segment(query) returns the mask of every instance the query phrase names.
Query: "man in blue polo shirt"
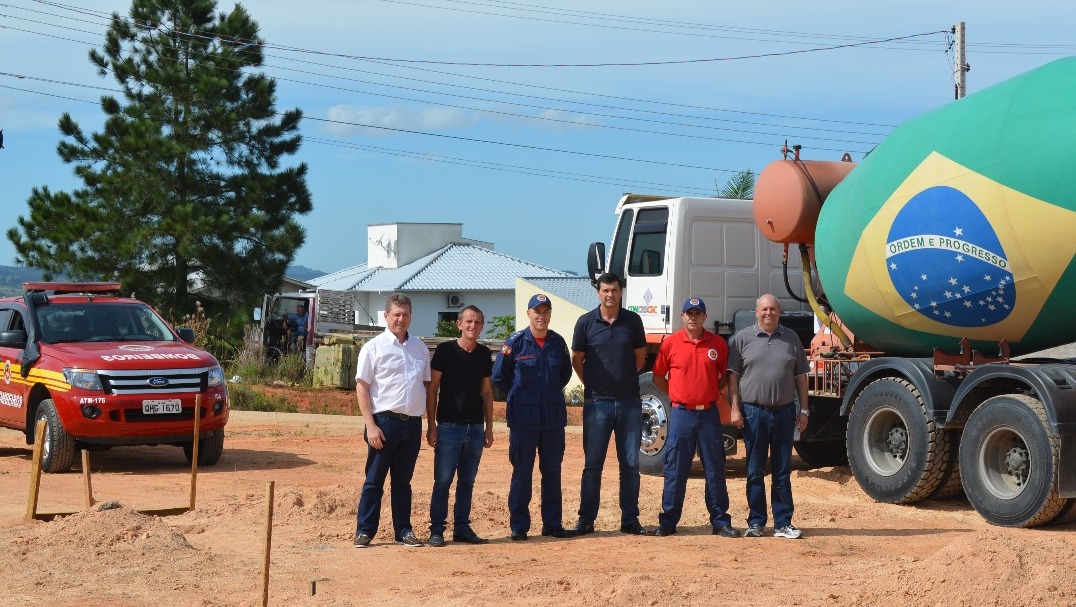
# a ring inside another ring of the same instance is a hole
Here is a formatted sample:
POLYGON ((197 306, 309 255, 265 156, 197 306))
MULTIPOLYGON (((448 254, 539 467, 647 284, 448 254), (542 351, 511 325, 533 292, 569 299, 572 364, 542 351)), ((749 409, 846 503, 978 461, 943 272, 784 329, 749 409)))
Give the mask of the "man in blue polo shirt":
POLYGON ((622 287, 620 279, 615 273, 604 273, 597 280, 598 307, 582 315, 577 321, 572 342, 572 366, 584 386, 583 432, 584 468, 582 473, 579 517, 575 530, 577 536, 592 533, 599 508, 602 473, 611 435, 614 435, 620 472, 621 533, 638 534, 646 533, 639 521, 639 494, 640 486, 639 453, 641 439, 642 417, 638 373, 645 361, 646 337, 642 321, 639 315, 621 307, 622 287))

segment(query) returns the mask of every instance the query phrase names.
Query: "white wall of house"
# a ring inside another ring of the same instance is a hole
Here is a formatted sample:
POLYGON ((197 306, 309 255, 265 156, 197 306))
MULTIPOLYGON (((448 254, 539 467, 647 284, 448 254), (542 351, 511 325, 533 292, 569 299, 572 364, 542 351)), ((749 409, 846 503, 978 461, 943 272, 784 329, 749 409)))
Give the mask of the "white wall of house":
MULTIPOLYGON (((412 322, 410 333, 419 336, 433 336, 436 332, 436 326, 440 313, 458 313, 464 306, 474 305, 481 309, 487 321, 487 327, 494 316, 514 315, 514 293, 507 291, 454 291, 451 293, 460 295, 463 301, 463 306, 453 307, 448 306, 448 292, 406 292, 412 301, 412 322)), ((365 314, 358 312, 360 324, 370 324, 385 327, 383 312, 389 293, 360 293, 358 297, 364 299, 363 306, 375 318, 365 321, 365 314)))
POLYGON ((473 245, 493 250, 493 243, 464 238, 462 234, 462 223, 391 223, 389 224, 368 224, 368 250, 367 263, 368 267, 398 268, 414 261, 446 245, 456 243, 473 245))

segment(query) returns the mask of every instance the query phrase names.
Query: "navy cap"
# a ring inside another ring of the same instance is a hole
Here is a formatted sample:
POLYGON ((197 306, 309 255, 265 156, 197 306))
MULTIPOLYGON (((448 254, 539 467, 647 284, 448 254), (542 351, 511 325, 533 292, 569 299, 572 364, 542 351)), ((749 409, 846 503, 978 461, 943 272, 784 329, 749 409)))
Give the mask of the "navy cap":
POLYGON ((551 302, 547 296, 543 294, 534 294, 530 299, 528 303, 528 309, 533 309, 539 306, 544 305, 551 307, 551 302))
POLYGON ((704 314, 706 314, 706 308, 705 304, 701 299, 697 298, 688 298, 684 303, 682 308, 682 312, 686 312, 692 309, 696 309, 700 310, 704 314))

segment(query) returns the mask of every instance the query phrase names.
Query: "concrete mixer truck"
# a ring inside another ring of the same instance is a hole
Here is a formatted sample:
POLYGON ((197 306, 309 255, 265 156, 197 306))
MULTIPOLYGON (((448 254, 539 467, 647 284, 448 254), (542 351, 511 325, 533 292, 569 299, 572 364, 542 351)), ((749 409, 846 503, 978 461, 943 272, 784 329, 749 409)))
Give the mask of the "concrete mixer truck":
MULTIPOLYGON (((810 360, 810 423, 795 443, 799 456, 811 466, 847 464, 866 494, 881 502, 904 503, 963 494, 984 519, 995 525, 1025 527, 1076 520, 1076 360, 1019 357, 1076 340, 1076 150, 1066 135, 1076 134, 1076 57, 1057 61, 947 105, 898 127, 860 163, 801 160, 798 155, 771 163, 759 176, 754 201, 626 195, 617 206, 618 220, 607 256, 603 243, 592 243, 587 260, 592 277, 608 269, 626 278, 624 305, 642 315, 653 351, 664 337, 680 328, 676 305, 690 295, 706 299, 713 331, 726 336, 754 323, 754 299, 767 291, 779 296, 786 314, 783 323, 800 333, 810 360)), ((641 378, 644 406, 642 469, 659 474, 669 402, 645 373, 641 378)), ((730 427, 725 440, 733 447, 736 433, 730 427)))

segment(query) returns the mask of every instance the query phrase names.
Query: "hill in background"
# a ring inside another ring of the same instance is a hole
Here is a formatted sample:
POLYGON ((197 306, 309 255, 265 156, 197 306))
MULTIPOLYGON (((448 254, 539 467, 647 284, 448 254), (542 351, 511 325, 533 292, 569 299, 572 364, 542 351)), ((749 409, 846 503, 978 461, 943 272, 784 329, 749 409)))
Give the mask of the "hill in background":
MULTIPOLYGON (((24 282, 42 280, 42 274, 39 270, 14 266, 0 265, 0 296, 21 295, 24 291, 22 286, 24 282)), ((301 266, 289 266, 285 274, 291 277, 306 281, 323 275, 326 273, 301 266)))

